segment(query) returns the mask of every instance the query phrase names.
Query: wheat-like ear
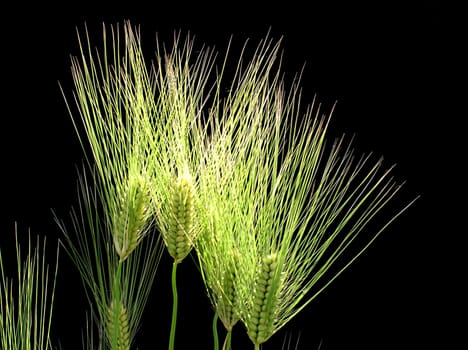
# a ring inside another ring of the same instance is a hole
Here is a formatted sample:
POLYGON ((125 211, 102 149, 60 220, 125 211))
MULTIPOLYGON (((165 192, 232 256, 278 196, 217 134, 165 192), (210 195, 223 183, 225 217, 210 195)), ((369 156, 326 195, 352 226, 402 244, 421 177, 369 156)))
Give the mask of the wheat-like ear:
MULTIPOLYGON (((79 189, 79 205, 77 209, 72 211, 72 229, 70 233, 64 223, 56 219, 64 235, 64 246, 80 273, 90 305, 95 312, 93 319, 100 334, 104 333, 103 342, 109 340, 109 327, 129 336, 130 345, 137 332, 146 302, 153 284, 159 261, 164 247, 158 235, 148 235, 144 241, 138 244, 125 260, 118 254, 113 241, 113 234, 102 218, 102 210, 99 204, 99 195, 97 191, 97 185, 95 181, 88 182, 88 177, 84 173, 80 176, 79 189), (111 310, 114 316, 112 321, 109 316, 111 310), (128 325, 128 333, 123 331, 128 325), (109 295, 114 299, 109 302, 109 295), (116 300, 122 301, 117 305, 116 300)), ((125 337, 121 336, 115 339, 123 339, 119 344, 124 344, 125 337)))
POLYGON ((151 163, 155 166, 152 190, 154 204, 156 215, 156 223, 163 237, 169 253, 178 264, 190 253, 198 234, 196 214, 197 191, 199 176, 199 167, 204 156, 203 150, 206 139, 205 130, 201 122, 203 106, 207 97, 204 92, 212 66, 212 52, 204 48, 196 57, 192 57, 193 42, 189 38, 181 45, 177 36, 172 52, 158 52, 157 62, 158 110, 159 122, 153 124, 155 129, 154 134, 159 135, 159 139, 153 139, 150 150, 151 163))
POLYGON ((114 338, 116 346, 115 350, 129 350, 131 345, 130 324, 129 317, 126 306, 123 302, 119 302, 115 300, 112 300, 108 307, 106 322, 106 335, 108 339, 110 345, 114 344, 114 338))
POLYGON ((275 323, 279 311, 278 307, 280 294, 284 280, 284 276, 279 269, 278 261, 278 257, 276 253, 272 253, 262 258, 255 280, 252 299, 253 303, 251 307, 251 313, 246 317, 245 322, 248 335, 254 344, 258 345, 269 339, 275 330, 275 323))
POLYGON ((149 187, 149 181, 141 175, 137 174, 136 176, 132 174, 127 181, 127 182, 120 186, 120 196, 117 197, 118 201, 117 206, 114 210, 112 231, 115 248, 120 257, 121 261, 125 260, 137 246, 148 230, 149 225, 152 219, 153 214, 151 204, 151 197, 149 187))
POLYGON ((236 265, 236 262, 240 260, 236 257, 230 260, 231 266, 226 267, 222 272, 223 272, 221 279, 221 287, 218 292, 217 307, 218 316, 225 326, 226 330, 231 331, 240 318, 238 310, 238 304, 242 302, 239 295, 236 284, 236 274, 239 270, 236 265))
POLYGON ((95 174, 103 209, 103 218, 111 228, 116 249, 121 259, 125 260, 147 232, 152 216, 150 185, 153 167, 148 155, 149 146, 153 140, 158 139, 158 129, 153 129, 152 125, 157 109, 155 100, 156 90, 152 74, 143 57, 139 31, 126 22, 123 35, 120 33, 119 26, 111 27, 111 40, 108 40, 108 33, 104 26, 103 35, 103 51, 92 50, 89 38, 83 43, 80 38, 80 56, 72 58, 72 72, 75 90, 74 97, 79 118, 75 118, 70 105, 69 110, 89 166, 95 174))
POLYGON ((163 231, 163 237, 169 253, 174 259, 175 263, 181 262, 190 252, 193 246, 195 238, 195 226, 194 228, 195 212, 194 204, 195 198, 195 190, 192 178, 189 174, 184 174, 172 183, 171 188, 171 193, 169 201, 166 205, 167 214, 167 229, 163 231))
MULTIPOLYGON (((246 273, 250 276, 258 272, 248 269, 253 265, 249 260, 256 260, 255 240, 251 228, 251 223, 255 215, 257 204, 252 192, 253 188, 248 179, 251 163, 256 160, 248 155, 248 149, 252 149, 249 140, 259 126, 257 114, 267 113, 264 97, 270 90, 269 80, 276 81, 278 76, 273 69, 279 48, 279 42, 266 38, 255 51, 249 61, 245 52, 234 60, 238 65, 233 77, 225 77, 223 71, 218 77, 216 95, 209 122, 211 132, 199 178, 200 210, 201 232, 196 247, 201 272, 208 296, 215 311, 227 331, 223 349, 229 349, 232 330, 241 317, 242 304, 247 300, 242 297, 239 282, 246 273), (230 87, 227 93, 218 89, 225 83, 230 87)), ((257 142, 263 142, 260 137, 257 142)), ((252 293, 253 282, 250 287, 252 293)))
POLYGON ((155 169, 153 179, 152 193, 156 216, 156 224, 161 233, 169 253, 174 260, 172 275, 173 306, 171 330, 169 338, 169 350, 174 349, 177 314, 177 297, 176 274, 177 266, 190 253, 198 235, 198 222, 196 210, 198 179, 200 163, 203 156, 206 129, 201 124, 202 110, 207 97, 204 91, 211 73, 213 56, 211 50, 203 49, 196 55, 192 55, 193 41, 188 37, 181 47, 177 36, 172 51, 162 53, 158 50, 155 69, 158 89, 158 123, 153 124, 155 130, 154 134, 159 135, 150 145, 150 160, 155 169))
MULTIPOLYGON (((79 34, 80 55, 72 58, 75 109, 67 105, 85 154, 88 167, 80 178, 79 204, 78 211, 71 212, 74 235, 70 235, 65 225, 57 220, 65 236, 65 246, 77 267, 85 284, 89 301, 98 315, 99 329, 104 330, 109 327, 109 308, 129 329, 129 345, 135 335, 154 279, 161 252, 162 245, 158 235, 149 234, 154 218, 152 195, 154 165, 149 146, 161 139, 160 129, 152 127, 157 123, 158 109, 156 98, 157 91, 153 69, 144 61, 139 30, 126 21, 122 31, 119 25, 103 28, 103 41, 101 49, 94 49, 87 34, 84 41, 79 34), (109 306, 108 296, 116 294, 116 300, 124 300, 125 304, 119 309, 120 304, 109 306), (91 172, 91 182, 86 176, 91 172)), ((126 345, 125 336, 120 344, 126 345)), ((116 326, 114 330, 125 330, 116 326)))

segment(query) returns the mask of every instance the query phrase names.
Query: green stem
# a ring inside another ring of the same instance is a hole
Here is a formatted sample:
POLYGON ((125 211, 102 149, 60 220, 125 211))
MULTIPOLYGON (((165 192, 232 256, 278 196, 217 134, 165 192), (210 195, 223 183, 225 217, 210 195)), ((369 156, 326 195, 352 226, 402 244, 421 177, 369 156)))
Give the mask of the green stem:
POLYGON ((254 350, 260 350, 260 344, 254 344, 254 350))
POLYGON ((119 260, 119 261, 116 273, 114 280, 113 293, 115 304, 114 321, 113 319, 114 325, 114 331, 112 337, 112 349, 117 349, 117 345, 118 331, 119 327, 117 326, 119 321, 120 307, 121 303, 121 298, 120 294, 121 294, 120 286, 121 274, 122 266, 123 262, 119 260))
POLYGON ((169 350, 174 350, 174 346, 176 327, 177 318, 178 300, 177 287, 176 282, 177 262, 173 262, 172 275, 172 285, 173 301, 172 318, 170 334, 169 345, 169 350))
POLYGON ((214 344, 214 350, 219 350, 219 341, 217 325, 218 321, 218 314, 216 313, 215 312, 212 325, 214 344))
POLYGON ((223 346, 223 350, 230 350, 231 344, 231 340, 232 330, 228 330, 227 332, 223 346))

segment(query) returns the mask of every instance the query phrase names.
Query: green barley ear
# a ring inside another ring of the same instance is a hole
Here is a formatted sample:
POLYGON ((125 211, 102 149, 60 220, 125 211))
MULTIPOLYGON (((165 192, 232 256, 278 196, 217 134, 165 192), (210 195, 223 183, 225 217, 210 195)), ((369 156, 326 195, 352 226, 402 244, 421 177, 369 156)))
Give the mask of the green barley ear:
POLYGON ((163 237, 170 254, 174 259, 176 264, 180 262, 190 253, 195 239, 194 220, 195 215, 194 210, 195 189, 192 177, 186 172, 171 184, 171 193, 169 198, 170 202, 167 207, 170 211, 168 214, 168 223, 167 230, 164 230, 163 237))
POLYGON ((195 223, 195 184, 187 168, 183 173, 179 175, 177 179, 170 184, 166 203, 162 204, 160 219, 162 237, 169 253, 174 259, 172 270, 172 277, 171 281, 173 296, 173 303, 171 327, 169 338, 169 350, 174 350, 175 336, 177 320, 178 299, 176 277, 178 264, 189 254, 194 244, 196 236, 195 223))
POLYGON ((71 231, 63 221, 56 219, 57 223, 64 234, 64 247, 78 270, 87 293, 88 301, 93 311, 92 318, 95 322, 91 327, 95 327, 99 332, 99 344, 93 343, 92 330, 88 331, 86 343, 88 349, 98 349, 109 348, 109 341, 117 346, 117 339, 122 346, 126 345, 124 341, 127 337, 130 346, 140 327, 140 321, 154 281, 160 258, 164 248, 158 235, 146 235, 144 241, 137 245, 130 255, 123 262, 118 254, 113 241, 114 234, 102 217, 102 210, 99 199, 98 186, 93 176, 90 181, 85 172, 79 178, 78 206, 72 210, 71 219, 71 231), (115 330, 119 336, 114 339, 113 334, 115 330), (113 305, 109 300, 109 295, 114 301, 113 305))
POLYGON ((284 280, 280 271, 278 271, 278 254, 272 253, 263 258, 257 275, 255 284, 252 310, 246 322, 248 335, 254 344, 259 345, 269 339, 273 334, 275 329, 274 325, 278 312, 278 302, 282 286, 284 280))
POLYGON ((85 153, 86 167, 84 173, 92 175, 92 181, 88 183, 84 174, 80 181, 78 210, 71 213, 72 235, 65 224, 56 220, 65 236, 65 247, 78 269, 85 285, 91 306, 96 310, 99 329, 105 332, 110 291, 121 294, 115 296, 116 300, 124 300, 127 323, 130 331, 129 344, 136 334, 155 274, 162 250, 159 235, 149 234, 153 227, 154 213, 153 196, 155 177, 156 158, 166 131, 161 125, 166 125, 160 106, 160 89, 157 82, 158 70, 143 57, 142 42, 139 29, 126 21, 124 25, 104 26, 101 47, 96 49, 86 31, 84 36, 78 33, 79 53, 72 60, 73 96, 65 101, 74 101, 76 105, 66 102, 79 139, 85 153))
POLYGON ((240 318, 238 311, 238 306, 241 301, 239 299, 239 295, 236 284, 236 277, 238 269, 236 263, 238 260, 238 254, 235 250, 231 252, 233 258, 228 263, 228 265, 222 273, 221 282, 221 286, 218 298, 216 302, 217 310, 220 321, 221 320, 227 331, 231 331, 240 318))
POLYGON ((131 175, 126 185, 122 187, 120 197, 115 209, 115 213, 112 218, 114 222, 112 231, 115 249, 120 257, 121 261, 125 260, 129 255, 137 246, 147 231, 150 221, 152 213, 149 203, 151 203, 151 198, 148 183, 142 175, 131 175))
POLYGON ((110 36, 104 25, 103 32, 103 50, 93 50, 87 32, 84 42, 78 34, 80 52, 77 57, 72 57, 72 72, 74 87, 73 95, 76 106, 67 105, 90 170, 96 174, 95 178, 99 186, 99 194, 103 209, 102 217, 112 232, 115 249, 123 262, 139 243, 149 227, 151 199, 148 179, 152 177, 153 168, 148 155, 149 144, 158 137, 158 129, 152 127, 157 110, 155 103, 156 88, 151 66, 144 61, 139 30, 126 21, 122 36, 119 25, 111 27, 110 36))
POLYGON ((117 301, 113 300, 109 305, 107 310, 106 331, 107 337, 111 345, 115 336, 116 340, 116 344, 117 346, 115 350, 130 350, 131 341, 129 321, 129 317, 127 309, 122 301, 117 306, 117 301))

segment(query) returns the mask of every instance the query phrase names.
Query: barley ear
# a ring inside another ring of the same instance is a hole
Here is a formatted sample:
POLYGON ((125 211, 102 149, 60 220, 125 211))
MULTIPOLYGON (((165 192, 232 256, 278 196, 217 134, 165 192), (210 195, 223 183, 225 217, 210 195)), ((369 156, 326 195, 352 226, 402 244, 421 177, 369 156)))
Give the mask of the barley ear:
POLYGON ((118 195, 119 201, 114 215, 113 232, 114 244, 121 261, 125 260, 137 246, 145 234, 149 219, 151 214, 150 207, 150 195, 149 186, 142 176, 134 176, 129 176, 128 183, 122 187, 118 195))
POLYGON ((263 258, 257 275, 254 292, 252 308, 246 324, 248 335, 254 344, 259 345, 269 339, 273 334, 275 328, 274 324, 278 311, 278 302, 283 282, 283 278, 277 267, 278 257, 276 253, 272 253, 263 258))
POLYGON ((223 275, 221 279, 222 284, 216 305, 218 316, 227 330, 231 331, 240 318, 239 312, 240 298, 236 285, 237 280, 236 279, 237 272, 236 267, 237 257, 238 253, 232 252, 234 259, 229 261, 225 271, 223 271, 223 275))
POLYGON ((189 174, 185 174, 172 183, 171 187, 170 205, 169 203, 170 214, 169 212, 167 231, 163 236, 169 252, 174 259, 175 263, 179 263, 189 254, 194 242, 194 218, 195 214, 194 205, 195 190, 192 178, 189 174))
POLYGON ((106 323, 106 330, 108 339, 111 345, 114 343, 114 339, 116 339, 115 345, 118 347, 114 350, 129 350, 131 341, 130 332, 129 321, 129 317, 127 309, 121 301, 117 308, 117 301, 113 300, 108 307, 108 311, 106 323))

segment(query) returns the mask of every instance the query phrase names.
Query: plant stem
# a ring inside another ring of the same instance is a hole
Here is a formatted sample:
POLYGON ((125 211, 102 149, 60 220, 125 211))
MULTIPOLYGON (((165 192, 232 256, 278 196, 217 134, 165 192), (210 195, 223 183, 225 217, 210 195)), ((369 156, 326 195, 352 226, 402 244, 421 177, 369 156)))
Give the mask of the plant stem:
POLYGON ((254 350, 260 350, 260 344, 254 344, 254 350))
POLYGON ((113 294, 115 303, 114 320, 111 321, 114 323, 112 339, 112 349, 117 349, 117 343, 118 333, 119 325, 118 327, 121 302, 121 295, 120 297, 121 292, 120 288, 121 272, 123 261, 119 260, 117 269, 116 274, 114 279, 113 294))
POLYGON ((172 318, 170 334, 169 345, 169 350, 174 350, 174 346, 176 327, 177 318, 178 300, 177 287, 176 282, 177 262, 174 261, 172 271, 172 285, 173 301, 172 318))
POLYGON ((215 312, 212 325, 214 344, 214 350, 219 350, 219 341, 217 325, 218 321, 218 314, 216 313, 215 312))
POLYGON ((227 332, 223 346, 223 350, 229 350, 231 346, 231 340, 232 330, 228 330, 227 332))

